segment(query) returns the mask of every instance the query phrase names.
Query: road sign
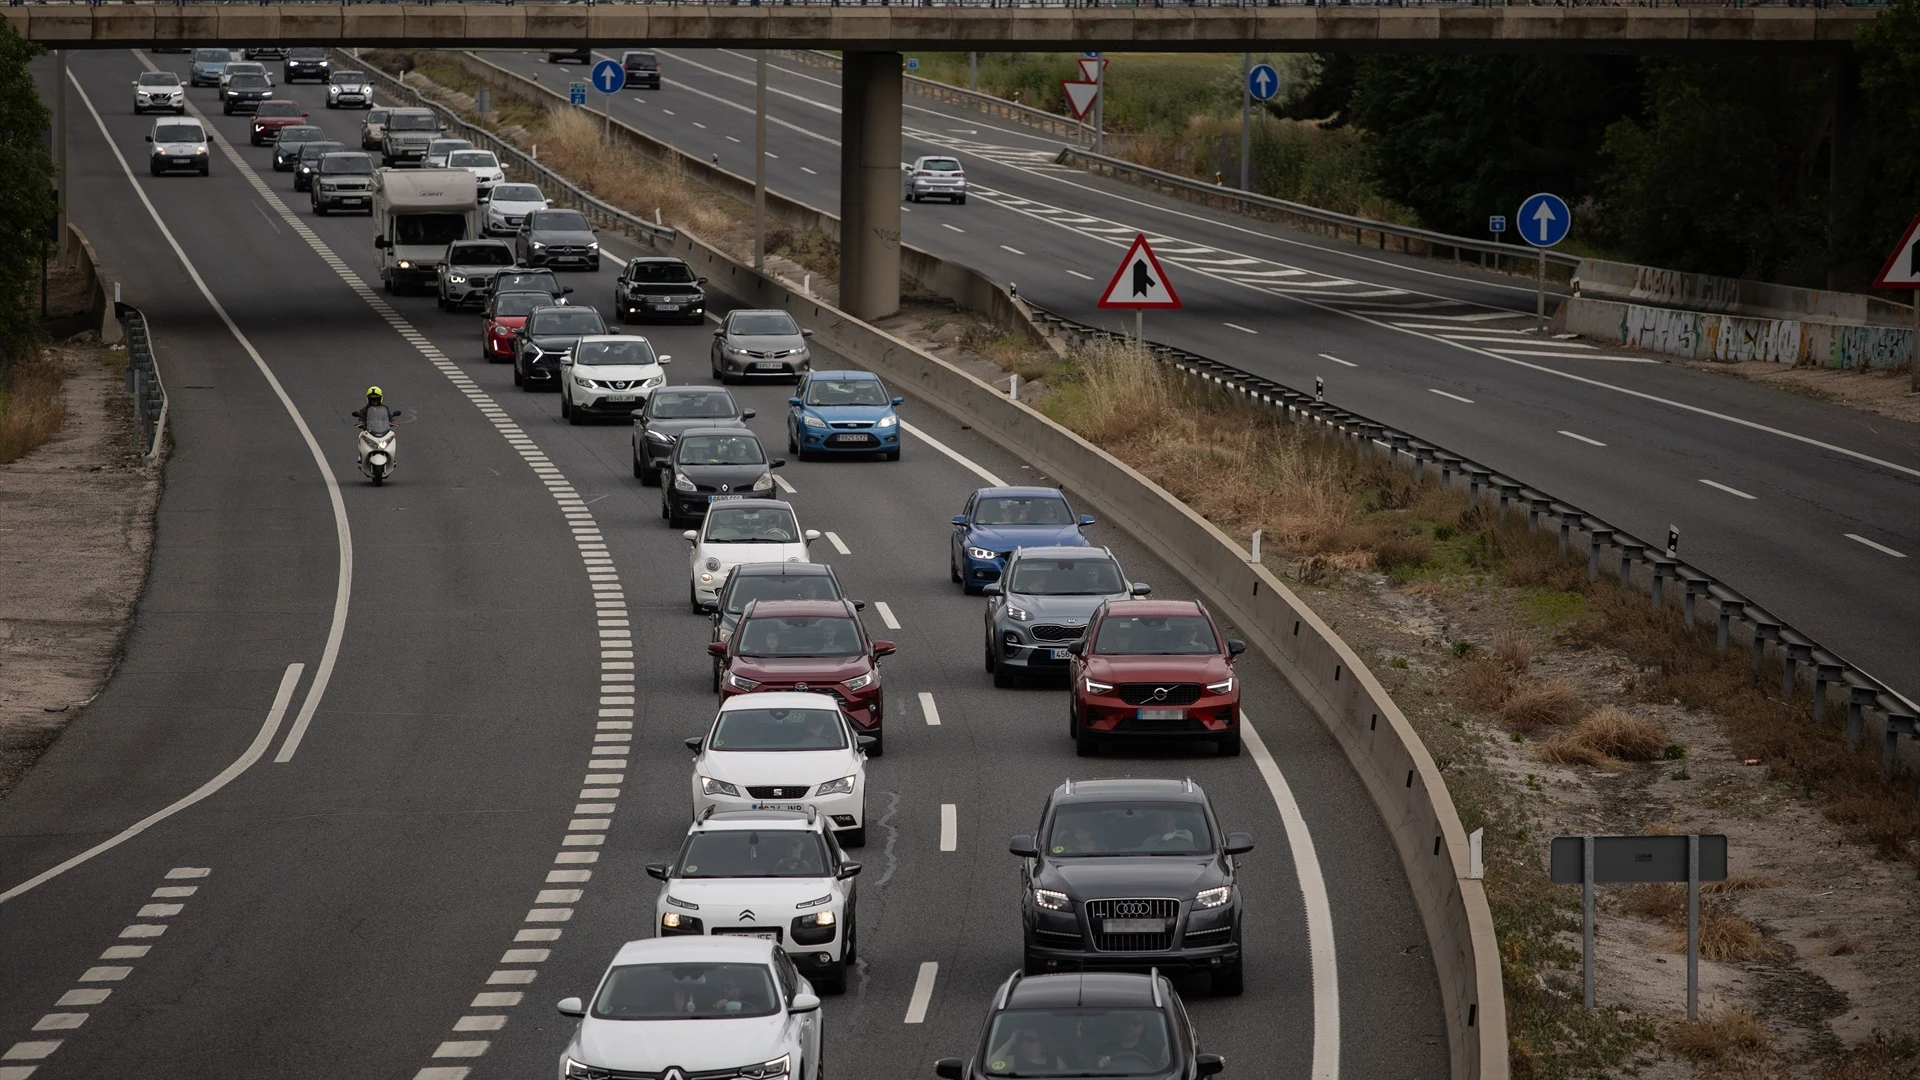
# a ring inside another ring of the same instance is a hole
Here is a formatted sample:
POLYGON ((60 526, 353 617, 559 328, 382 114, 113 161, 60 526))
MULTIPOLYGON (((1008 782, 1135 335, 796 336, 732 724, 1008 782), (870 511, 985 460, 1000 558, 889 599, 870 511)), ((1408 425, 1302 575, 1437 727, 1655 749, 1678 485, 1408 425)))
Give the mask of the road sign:
POLYGON ((1279 90, 1279 78, 1276 69, 1270 64, 1262 63, 1251 67, 1248 76, 1248 89, 1253 99, 1262 102, 1270 100, 1279 90))
POLYGON ((1182 305, 1143 233, 1137 234, 1098 303, 1098 307, 1105 309, 1180 309, 1182 305))
POLYGON ((1081 70, 1083 82, 1100 82, 1102 69, 1107 65, 1108 61, 1097 58, 1083 58, 1078 61, 1081 70))
POLYGON ((595 64, 591 73, 591 81, 594 87, 604 94, 618 93, 624 86, 626 81, 626 74, 622 64, 611 59, 604 59, 595 64))
POLYGON ((1489 232, 1497 235, 1506 233, 1508 227, 1508 218, 1504 215, 1491 215, 1489 219, 1489 232))
POLYGON ((919 66, 919 62, 917 58, 909 58, 906 62, 907 69, 912 70, 917 70, 919 66))
POLYGON ((1062 80, 1061 85, 1071 111, 1076 119, 1084 119, 1092 108, 1099 93, 1099 84, 1094 82, 1079 82, 1062 80))
POLYGON ((1920 289, 1920 215, 1917 215, 1907 228, 1899 244, 1873 284, 1876 288, 1899 289, 1920 289))
POLYGON ((1552 247, 1564 240, 1570 228, 1571 216, 1568 206, 1559 196, 1548 193, 1539 193, 1530 197, 1522 203, 1516 216, 1518 230, 1527 243, 1540 248, 1552 247))
POLYGON ((588 86, 585 82, 570 82, 569 87, 569 100, 572 105, 586 105, 588 86))
POLYGON ((1728 848, 1726 835, 1593 836, 1561 836, 1552 838, 1549 851, 1550 880, 1558 884, 1582 885, 1583 1001, 1588 1012, 1595 1009, 1595 885, 1611 883, 1684 883, 1686 887, 1686 994, 1688 1019, 1697 1019, 1698 977, 1699 885, 1703 882, 1716 882, 1728 879, 1728 848))
POLYGON ((1098 51, 1083 51, 1083 57, 1091 59, 1097 59, 1101 57, 1102 53, 1098 51))

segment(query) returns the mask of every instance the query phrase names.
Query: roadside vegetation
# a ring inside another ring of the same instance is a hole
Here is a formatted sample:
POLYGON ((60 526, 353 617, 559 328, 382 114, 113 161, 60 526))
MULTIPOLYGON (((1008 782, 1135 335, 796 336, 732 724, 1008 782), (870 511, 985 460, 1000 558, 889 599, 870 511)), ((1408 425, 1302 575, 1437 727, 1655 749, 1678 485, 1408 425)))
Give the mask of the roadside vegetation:
POLYGON ((55 436, 65 422, 61 367, 42 353, 44 342, 38 293, 42 258, 52 240, 48 224, 55 211, 53 164, 43 134, 51 119, 26 64, 43 50, 24 39, 11 24, 0 25, 0 175, 7 179, 0 187, 0 294, 0 463, 14 461, 55 436))

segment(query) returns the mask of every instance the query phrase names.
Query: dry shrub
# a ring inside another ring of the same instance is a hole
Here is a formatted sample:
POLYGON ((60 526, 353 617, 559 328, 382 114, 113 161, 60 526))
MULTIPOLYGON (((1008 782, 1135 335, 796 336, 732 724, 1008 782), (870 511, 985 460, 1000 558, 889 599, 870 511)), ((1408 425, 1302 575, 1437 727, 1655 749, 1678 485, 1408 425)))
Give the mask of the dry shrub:
POLYGON ((1515 674, 1523 673, 1530 668, 1532 660, 1532 644, 1525 636, 1509 631, 1504 631, 1496 636, 1490 650, 1496 661, 1515 674))
POLYGON ((1737 1008, 1723 1007, 1710 1010, 1701 1020, 1678 1022, 1668 1031, 1666 1041, 1668 1049, 1677 1055, 1699 1062, 1722 1062, 1769 1053, 1775 1044, 1775 1038, 1755 1014, 1737 1008))
POLYGON ((1583 714, 1588 708, 1573 688, 1563 681, 1528 684, 1515 691, 1498 709, 1498 717, 1510 731, 1531 732, 1546 727, 1570 723, 1583 714))
POLYGON ((1572 554, 1562 555, 1558 548, 1557 533, 1544 531, 1536 533, 1528 532, 1523 525, 1515 525, 1495 533, 1495 553, 1500 562, 1501 575, 1508 585, 1525 588, 1540 588, 1552 591, 1582 591, 1587 585, 1585 560, 1572 554))
POLYGON ((636 215, 652 219, 657 208, 666 223, 715 237, 734 225, 732 218, 695 195, 695 186, 658 163, 617 142, 611 145, 604 142, 602 125, 581 110, 556 108, 549 111, 537 134, 540 161, 599 198, 636 215))
POLYGON ((13 347, 22 353, 0 372, 0 463, 12 462, 53 439, 64 426, 67 414, 63 391, 64 371, 57 359, 28 342, 18 342, 13 347))
MULTIPOLYGON (((1754 923, 1726 906, 1726 897, 1731 893, 1764 886, 1735 877, 1726 882, 1702 884, 1699 914, 1700 955, 1707 960, 1722 962, 1738 962, 1773 956, 1778 952, 1765 938, 1754 923)), ((1656 883, 1636 886, 1626 890, 1623 906, 1628 913, 1665 925, 1675 932, 1666 939, 1669 951, 1685 953, 1686 891, 1683 883, 1656 883)))
POLYGON ((1492 710, 1500 707, 1515 693, 1518 683, 1515 674, 1494 655, 1476 654, 1470 656, 1456 668, 1447 685, 1447 690, 1451 695, 1482 709, 1492 710))
POLYGON ((1823 1065, 1815 1075, 1818 1080, 1913 1080, 1920 1077, 1920 1041, 1910 1035, 1889 1033, 1876 1030, 1869 1041, 1861 1046, 1843 1051, 1838 1058, 1823 1065))
POLYGON ((1666 745, 1665 732, 1655 725, 1612 708, 1599 708, 1588 714, 1573 729, 1563 732, 1540 746, 1539 753, 1543 758, 1560 764, 1612 767, 1622 762, 1642 762, 1658 759, 1666 745))

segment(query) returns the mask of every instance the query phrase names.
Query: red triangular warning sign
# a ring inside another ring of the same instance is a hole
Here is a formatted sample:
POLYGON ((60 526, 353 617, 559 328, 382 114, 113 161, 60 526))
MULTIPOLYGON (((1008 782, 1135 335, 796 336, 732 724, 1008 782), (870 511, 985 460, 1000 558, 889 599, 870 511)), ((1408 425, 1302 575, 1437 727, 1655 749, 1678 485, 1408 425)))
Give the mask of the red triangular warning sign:
POLYGON ((1917 215, 1907 228, 1899 244, 1873 284, 1876 288, 1899 289, 1920 289, 1920 215, 1917 215))
POLYGON ((1075 119, 1083 119, 1091 109, 1098 94, 1099 84, 1092 82, 1077 82, 1062 80, 1061 85, 1071 111, 1075 119))
POLYGON ((1098 307, 1105 309, 1180 309, 1182 305, 1143 233, 1137 234, 1115 274, 1098 303, 1098 307))

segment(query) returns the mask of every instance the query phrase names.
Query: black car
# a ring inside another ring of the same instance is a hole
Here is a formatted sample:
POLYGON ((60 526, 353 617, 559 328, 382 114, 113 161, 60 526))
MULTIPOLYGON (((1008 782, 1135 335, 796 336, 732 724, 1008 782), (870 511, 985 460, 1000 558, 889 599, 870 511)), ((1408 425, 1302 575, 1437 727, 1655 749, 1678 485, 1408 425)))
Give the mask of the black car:
POLYGON ((669 386, 656 389, 643 407, 633 411, 634 429, 632 438, 634 475, 646 486, 655 485, 679 436, 690 429, 726 426, 746 427, 744 421, 755 416, 755 410, 741 408, 727 389, 707 386, 669 386))
POLYGON ((546 59, 549 64, 556 64, 565 61, 571 61, 587 65, 593 62, 591 51, 590 47, 580 47, 575 49, 565 50, 548 50, 546 59))
POLYGON ((945 1058, 936 1061, 935 1074, 945 1080, 985 1080, 1006 1077, 1128 1078, 1132 1080, 1196 1080, 1223 1072, 1226 1063, 1220 1055, 1199 1052, 1199 1041, 1183 1004, 1167 978, 1155 971, 1148 974, 1100 973, 1011 976, 995 995, 977 1052, 971 1059, 945 1058))
POLYGON ((706 299, 703 287, 708 279, 695 276, 689 264, 675 256, 636 257, 628 264, 615 286, 615 310, 619 317, 631 321, 646 317, 676 318, 695 323, 704 321, 706 299))
POLYGON ((293 171, 298 164, 301 147, 310 142, 329 141, 327 134, 319 127, 311 125, 299 125, 282 128, 274 143, 273 167, 275 171, 293 171))
POLYGON ((326 48, 310 46, 299 46, 288 49, 283 64, 283 81, 290 84, 299 79, 308 78, 320 82, 326 82, 331 65, 326 48))
POLYGON ((600 262, 600 250, 595 231, 581 212, 567 209, 541 209, 527 214, 515 236, 517 258, 523 266, 575 267, 597 272, 600 262))
POLYGON ((294 191, 309 191, 318 169, 321 156, 328 153, 343 152, 347 150, 345 144, 335 141, 319 140, 301 144, 295 160, 294 175, 294 191))
POLYGON ((1206 794, 1189 780, 1126 779, 1067 782, 1054 790, 1043 811, 1038 834, 1013 836, 1008 850, 1022 859, 1025 968, 1029 975, 1062 970, 1167 970, 1209 973, 1215 994, 1238 995, 1242 990, 1241 905, 1233 857, 1252 850, 1253 838, 1245 833, 1222 834, 1206 794))
MULTIPOLYGON (((811 600, 840 601, 845 599, 832 565, 821 563, 758 562, 737 564, 731 569, 721 587, 711 615, 712 627, 710 642, 726 643, 730 638, 747 603, 759 600, 811 600)), ((713 691, 718 694, 724 661, 716 657, 713 662, 713 691)), ((853 601, 856 610, 865 610, 865 601, 853 601)))
POLYGON ((570 354, 581 336, 609 334, 609 330, 597 311, 587 306, 554 306, 535 309, 515 336, 513 381, 515 385, 530 390, 536 386, 558 386, 560 360, 570 354))
POLYGON ((548 269, 533 270, 523 267, 514 267, 503 271, 495 278, 494 287, 497 293, 539 291, 549 294, 555 304, 564 304, 562 297, 573 293, 573 288, 561 286, 554 272, 548 269))
POLYGON ((626 86, 632 88, 644 87, 657 90, 661 88, 661 71, 657 54, 647 51, 628 51, 623 54, 622 63, 625 74, 626 86))
POLYGON ((263 75, 242 72, 229 78, 223 101, 223 111, 227 116, 238 112, 251 112, 273 95, 273 87, 270 79, 263 75))
POLYGON ((696 427, 681 434, 660 476, 662 518, 676 529, 705 517, 710 504, 748 498, 773 498, 775 488, 770 470, 785 465, 784 458, 768 459, 756 436, 742 426, 696 427))

